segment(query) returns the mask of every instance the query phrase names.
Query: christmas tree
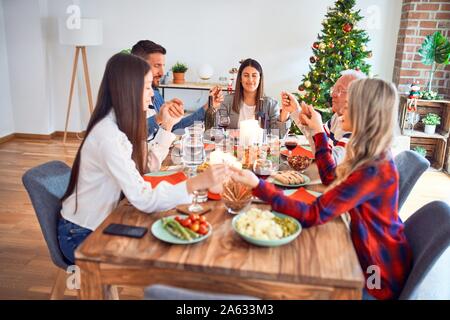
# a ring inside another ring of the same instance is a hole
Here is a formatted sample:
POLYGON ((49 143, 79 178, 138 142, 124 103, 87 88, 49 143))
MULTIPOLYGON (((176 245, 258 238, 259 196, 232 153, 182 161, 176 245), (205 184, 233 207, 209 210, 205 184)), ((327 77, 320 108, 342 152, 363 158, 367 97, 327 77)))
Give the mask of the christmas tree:
MULTIPOLYGON (((335 83, 340 76, 341 71, 352 69, 359 70, 368 75, 371 67, 364 60, 372 56, 372 52, 367 49, 367 45, 369 38, 366 32, 357 28, 356 25, 363 18, 360 14, 360 10, 354 10, 355 0, 336 0, 334 8, 329 8, 325 19, 322 24, 323 28, 321 32, 318 36, 318 40, 312 44, 313 55, 310 59, 309 73, 304 75, 301 83, 298 88, 299 92, 297 96, 300 100, 312 105, 321 112, 324 121, 331 117, 331 100, 330 89, 335 83)), ((298 131, 294 123, 292 129, 298 131)))

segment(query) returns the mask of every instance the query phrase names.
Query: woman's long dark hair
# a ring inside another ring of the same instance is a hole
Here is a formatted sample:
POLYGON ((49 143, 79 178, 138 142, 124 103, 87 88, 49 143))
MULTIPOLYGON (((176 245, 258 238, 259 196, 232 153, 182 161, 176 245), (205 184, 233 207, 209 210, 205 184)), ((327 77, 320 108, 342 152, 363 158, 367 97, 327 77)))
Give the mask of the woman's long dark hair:
POLYGON ((249 58, 242 62, 238 71, 236 82, 234 97, 232 107, 233 111, 239 114, 241 104, 243 100, 243 87, 241 82, 242 80, 242 74, 244 69, 249 66, 255 68, 259 72, 260 76, 260 81, 257 89, 256 98, 256 108, 255 113, 258 114, 260 110, 259 109, 260 106, 259 101, 263 99, 264 93, 264 80, 263 71, 261 65, 255 60, 249 58))
MULTIPOLYGON (((126 134, 133 147, 132 158, 136 164, 137 168, 142 175, 146 169, 146 156, 147 158, 146 141, 147 126, 143 103, 144 79, 150 68, 146 61, 134 55, 122 53, 119 53, 110 58, 107 64, 99 90, 97 101, 96 105, 87 127, 85 136, 78 150, 72 169, 68 187, 62 199, 63 201, 76 191, 79 175, 82 148, 86 140, 93 128, 113 110, 116 116, 118 128, 126 134)), ((76 202, 75 213, 77 209, 77 204, 76 202)))

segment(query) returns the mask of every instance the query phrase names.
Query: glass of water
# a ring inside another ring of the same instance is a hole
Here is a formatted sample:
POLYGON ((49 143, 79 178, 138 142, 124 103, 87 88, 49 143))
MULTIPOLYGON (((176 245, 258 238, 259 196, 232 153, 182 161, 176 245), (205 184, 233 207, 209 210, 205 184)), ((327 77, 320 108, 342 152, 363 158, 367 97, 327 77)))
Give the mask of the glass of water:
MULTIPOLYGON (((194 176, 196 172, 197 167, 202 164, 205 160, 205 151, 203 141, 203 136, 200 131, 190 131, 185 134, 182 139, 182 160, 184 165, 188 168, 190 177, 194 176)), ((189 207, 189 211, 194 212, 198 212, 203 210, 203 208, 198 202, 198 196, 206 192, 203 190, 195 190, 194 195, 193 204, 189 207)))

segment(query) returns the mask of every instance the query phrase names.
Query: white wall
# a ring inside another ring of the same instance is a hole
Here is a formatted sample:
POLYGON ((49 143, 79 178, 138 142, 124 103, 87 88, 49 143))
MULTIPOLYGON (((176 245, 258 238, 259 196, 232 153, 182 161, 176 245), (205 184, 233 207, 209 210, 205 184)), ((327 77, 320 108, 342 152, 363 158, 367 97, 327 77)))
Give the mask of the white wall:
MULTIPOLYGON (((6 21, 11 36, 22 37, 26 35, 17 24, 22 23, 28 29, 32 28, 33 38, 44 40, 33 54, 36 63, 43 63, 34 67, 37 76, 50 82, 48 88, 42 88, 50 97, 39 97, 43 113, 47 112, 48 127, 52 130, 63 130, 66 110, 73 53, 73 48, 58 44, 56 18, 67 17, 65 11, 68 5, 75 3, 80 5, 82 16, 103 19, 104 41, 103 46, 87 48, 92 85, 95 97, 107 59, 114 53, 131 46, 140 39, 150 39, 163 45, 167 50, 167 69, 177 60, 186 62, 190 68, 187 74, 188 80, 199 81, 195 70, 203 63, 209 63, 214 67, 215 73, 212 80, 216 82, 219 76, 228 76, 228 70, 232 67, 238 67, 238 61, 243 58, 252 57, 260 61, 264 69, 266 80, 266 93, 277 98, 281 90, 295 91, 304 73, 307 72, 312 43, 316 40, 328 6, 333 5, 334 0, 285 0, 281 1, 263 0, 230 0, 226 1, 200 0, 193 1, 175 0, 158 1, 150 0, 81 0, 77 1, 63 0, 2 0, 8 3, 35 3, 42 8, 37 15, 28 8, 21 8, 19 4, 13 5, 26 11, 27 21, 23 19, 6 21), (36 31, 38 17, 43 25, 41 32, 36 31), (44 70, 43 61, 48 63, 44 70), (9 28, 9 24, 19 29, 9 28)), ((402 0, 358 0, 357 5, 363 16, 371 16, 363 21, 362 27, 367 28, 367 22, 372 21, 375 16, 367 10, 375 5, 379 13, 378 25, 371 24, 368 30, 371 40, 369 47, 375 53, 370 62, 373 66, 373 73, 391 81, 402 0)), ((68 130, 75 131, 83 129, 88 121, 87 102, 83 79, 80 74, 68 130)), ((199 105, 207 96, 198 92, 170 91, 168 98, 176 95, 185 100, 188 107, 199 105)), ((27 102, 17 98, 17 89, 12 89, 14 109, 23 110, 27 102)), ((8 44, 8 54, 14 53, 17 61, 30 54, 16 51, 15 46, 9 47, 11 40, 8 44)), ((16 130, 28 126, 30 121, 23 118, 22 114, 17 119, 16 130)), ((14 87, 27 78, 22 74, 14 76, 14 87)), ((17 68, 10 69, 10 73, 24 71, 17 68)), ((43 125, 34 129, 42 130, 43 125)))
POLYGON ((6 46, 8 58, 11 97, 13 106, 15 132, 47 134, 52 132, 50 105, 50 98, 48 90, 48 81, 46 64, 45 39, 42 30, 41 17, 45 2, 33 0, 3 0, 6 37, 6 46))
POLYGON ((5 27, 2 2, 0 2, 0 137, 2 137, 14 133, 14 121, 13 116, 11 99, 10 92, 8 62, 6 47, 5 27))

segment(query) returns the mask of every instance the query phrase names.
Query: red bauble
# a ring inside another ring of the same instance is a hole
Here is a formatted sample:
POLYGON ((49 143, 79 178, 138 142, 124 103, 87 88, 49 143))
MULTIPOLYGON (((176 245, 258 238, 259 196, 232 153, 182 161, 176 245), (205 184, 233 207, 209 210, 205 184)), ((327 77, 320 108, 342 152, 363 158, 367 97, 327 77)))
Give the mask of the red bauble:
POLYGON ((310 62, 313 64, 316 63, 317 59, 315 56, 311 56, 310 58, 310 62))
POLYGON ((319 47, 319 43, 318 42, 314 42, 313 44, 313 48, 316 49, 320 48, 319 47))
POLYGON ((332 41, 329 45, 329 48, 333 49, 335 46, 333 42, 332 41))
POLYGON ((304 88, 301 84, 298 88, 298 91, 303 92, 301 91, 305 91, 305 86, 304 88))
POLYGON ((352 31, 353 27, 353 25, 349 23, 345 23, 347 24, 344 24, 343 29, 343 31, 347 33, 351 31, 352 31))

